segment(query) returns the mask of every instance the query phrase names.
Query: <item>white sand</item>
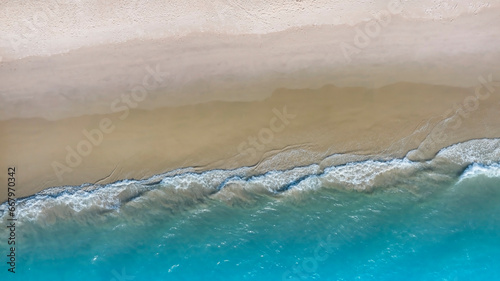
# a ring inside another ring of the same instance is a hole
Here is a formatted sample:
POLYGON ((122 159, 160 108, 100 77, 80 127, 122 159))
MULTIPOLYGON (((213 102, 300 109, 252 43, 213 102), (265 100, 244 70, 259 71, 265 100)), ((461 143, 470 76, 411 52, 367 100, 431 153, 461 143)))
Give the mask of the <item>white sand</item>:
POLYGON ((490 74, 500 78, 499 57, 500 35, 500 9, 486 9, 477 15, 466 14, 451 22, 411 20, 392 15, 391 21, 363 45, 355 44, 369 23, 376 23, 375 19, 352 27, 340 26, 307 27, 262 35, 218 35, 211 33, 198 33, 180 38, 170 38, 120 43, 78 49, 67 54, 61 54, 48 57, 33 57, 0 63, 0 75, 2 83, 0 90, 0 121, 11 118, 40 117, 51 119, 97 113, 109 113, 111 103, 125 93, 130 93, 150 73, 146 68, 158 69, 166 75, 149 92, 149 98, 138 105, 144 109, 199 103, 214 100, 242 101, 259 100, 269 97, 276 88, 318 88, 324 85, 377 87, 402 81, 465 87, 473 87, 478 83, 477 76, 490 74), (342 46, 349 46, 358 50, 346 49, 342 46))
MULTIPOLYGON (((181 37, 194 32, 206 32, 224 34, 266 34, 298 27, 328 25, 356 25, 399 5, 392 4, 395 0, 366 1, 322 0, 280 0, 276 1, 252 0, 178 1, 152 0, 148 1, 92 0, 55 0, 33 1, 4 0, 0 4, 0 39, 0 54, 5 61, 35 55, 50 55, 67 51, 85 46, 93 46, 139 39, 181 37)), ((449 22, 465 14, 475 14, 485 9, 498 6, 500 1, 428 0, 400 0, 400 9, 394 8, 400 16, 406 19, 431 20, 449 22)))

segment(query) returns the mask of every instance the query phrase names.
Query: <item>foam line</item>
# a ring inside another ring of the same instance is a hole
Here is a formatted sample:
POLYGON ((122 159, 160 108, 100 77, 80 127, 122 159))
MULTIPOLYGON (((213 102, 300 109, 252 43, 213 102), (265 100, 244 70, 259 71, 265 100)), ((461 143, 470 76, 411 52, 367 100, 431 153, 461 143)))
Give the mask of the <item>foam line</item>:
MULTIPOLYGON (((440 151, 433 160, 425 162, 413 162, 406 158, 383 161, 371 160, 349 163, 322 169, 316 164, 280 171, 271 171, 258 175, 251 175, 251 168, 245 167, 232 170, 212 170, 199 173, 185 172, 174 174, 167 173, 144 180, 124 180, 106 185, 96 185, 68 186, 49 188, 30 197, 19 199, 17 205, 18 220, 36 220, 55 212, 68 212, 74 215, 87 212, 119 211, 123 205, 143 200, 153 200, 161 192, 167 192, 167 198, 174 195, 189 201, 201 197, 209 197, 220 192, 227 195, 235 189, 240 189, 252 193, 268 192, 285 196, 292 190, 303 191, 320 188, 331 187, 361 191, 370 190, 382 186, 389 186, 418 173, 432 173, 439 170, 443 174, 443 165, 453 165, 463 171, 458 179, 458 182, 481 175, 500 178, 500 139, 480 139, 453 145, 440 151)), ((0 206, 0 219, 5 219, 8 207, 6 202, 0 206)), ((449 172, 455 176, 454 170, 449 172)))

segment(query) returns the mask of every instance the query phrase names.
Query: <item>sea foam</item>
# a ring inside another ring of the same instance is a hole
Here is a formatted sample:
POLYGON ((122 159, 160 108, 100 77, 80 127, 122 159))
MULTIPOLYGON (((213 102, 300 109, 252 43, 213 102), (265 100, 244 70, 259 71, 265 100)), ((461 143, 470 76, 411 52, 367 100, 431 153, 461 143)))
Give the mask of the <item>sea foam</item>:
MULTIPOLYGON (((174 171, 143 180, 125 180, 106 185, 88 185, 50 188, 29 197, 17 200, 17 214, 19 221, 33 221, 50 216, 75 216, 93 213, 119 212, 124 205, 169 204, 169 208, 175 208, 176 203, 192 205, 209 198, 223 200, 241 199, 242 195, 238 190, 253 194, 263 194, 278 197, 321 188, 338 188, 347 190, 368 191, 383 187, 390 187, 420 175, 428 178, 434 174, 439 173, 451 177, 461 172, 458 181, 484 174, 489 177, 500 177, 500 139, 480 139, 456 144, 441 150, 434 159, 424 162, 411 161, 406 158, 387 160, 369 160, 322 168, 316 164, 279 171, 270 171, 256 175, 252 174, 252 168, 246 167, 230 170, 213 170, 196 173, 189 169, 174 171)), ((0 206, 0 219, 4 221, 7 217, 7 202, 0 206)))
POLYGON ((475 163, 469 166, 463 173, 460 177, 459 182, 461 182, 465 180, 474 178, 480 176, 485 176, 491 178, 500 178, 500 163, 490 164, 492 165, 486 165, 475 163))

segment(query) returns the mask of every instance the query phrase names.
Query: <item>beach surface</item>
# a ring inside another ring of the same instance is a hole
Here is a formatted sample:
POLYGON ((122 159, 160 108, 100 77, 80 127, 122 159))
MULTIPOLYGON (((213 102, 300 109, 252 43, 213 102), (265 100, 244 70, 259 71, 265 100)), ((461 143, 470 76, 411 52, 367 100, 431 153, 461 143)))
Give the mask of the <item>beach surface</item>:
MULTIPOLYGON (((499 8, 493 5, 469 12, 453 14, 441 18, 409 16, 407 10, 391 13, 385 4, 370 11, 388 11, 391 19, 383 22, 363 12, 360 20, 351 24, 298 22, 288 28, 228 31, 190 29, 151 38, 123 38, 114 42, 84 45, 69 41, 65 50, 49 46, 41 53, 32 53, 29 48, 12 51, 7 43, 1 46, 3 60, 0 64, 0 165, 5 172, 8 167, 16 167, 17 197, 25 197, 49 187, 91 183, 104 184, 125 179, 142 179, 183 168, 196 171, 252 166, 256 174, 271 170, 283 170, 315 163, 325 167, 359 160, 402 158, 406 156, 412 160, 429 160, 443 147, 468 140, 500 137, 500 65, 500 51, 499 8), (380 29, 369 29, 376 22, 380 29)), ((0 182, 7 182, 7 172, 0 174, 0 182)), ((7 193, 1 192, 0 202, 7 200, 7 193)))

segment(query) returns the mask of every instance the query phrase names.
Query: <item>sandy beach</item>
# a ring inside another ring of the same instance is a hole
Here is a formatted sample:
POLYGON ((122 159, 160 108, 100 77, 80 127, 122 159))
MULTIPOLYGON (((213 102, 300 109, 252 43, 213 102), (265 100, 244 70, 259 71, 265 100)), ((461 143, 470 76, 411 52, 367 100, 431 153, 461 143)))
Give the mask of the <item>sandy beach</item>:
POLYGON ((3 165, 17 167, 20 196, 26 196, 51 186, 78 185, 85 183, 107 183, 123 179, 140 179, 179 168, 192 167, 199 171, 211 169, 230 169, 245 166, 255 166, 256 172, 264 172, 260 164, 267 159, 272 159, 265 167, 279 170, 320 162, 331 154, 346 154, 365 155, 371 158, 404 157, 408 151, 418 148, 423 143, 420 159, 430 159, 441 148, 471 139, 500 137, 500 120, 496 118, 500 104, 498 96, 491 95, 486 101, 479 100, 478 109, 462 117, 455 113, 454 104, 459 104, 475 94, 473 89, 406 83, 399 83, 376 89, 324 87, 316 90, 295 90, 279 89, 269 98, 262 101, 244 102, 211 102, 194 105, 146 110, 133 110, 122 120, 125 112, 106 115, 88 115, 51 121, 38 118, 1 120, 2 134, 0 139, 3 148, 3 165), (442 122, 447 118, 455 120, 450 126, 442 122))
MULTIPOLYGON (((238 33, 191 30, 184 35, 171 35, 160 38, 142 38, 96 44, 48 54, 15 53, 2 44, 0 68, 0 163, 3 170, 16 166, 18 197, 28 196, 49 187, 90 183, 104 184, 124 179, 141 179, 181 168, 191 168, 196 171, 254 166, 256 173, 272 169, 277 170, 315 163, 325 166, 345 163, 351 158, 340 158, 334 163, 325 160, 329 155, 342 154, 377 159, 401 158, 406 155, 413 160, 431 159, 441 148, 471 139, 500 137, 500 84, 500 29, 494 27, 500 24, 498 7, 492 6, 475 12, 453 15, 453 20, 415 19, 396 12, 385 25, 374 19, 358 22, 353 25, 337 24, 302 25, 243 34, 238 33), (379 30, 366 35, 369 22, 379 22, 379 30), (369 41, 359 44, 364 35, 369 41)), ((0 182, 7 183, 7 173, 1 173, 0 182)), ((0 203, 6 200, 6 192, 1 192, 0 203)))
POLYGON ((500 280, 500 251, 500 68, 500 0, 195 0, 191 1, 165 0, 0 0, 0 216, 2 280, 38 281, 139 280, 263 280, 500 280))

